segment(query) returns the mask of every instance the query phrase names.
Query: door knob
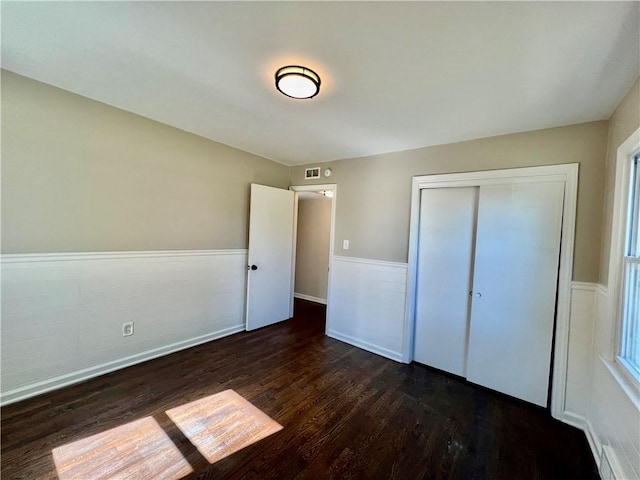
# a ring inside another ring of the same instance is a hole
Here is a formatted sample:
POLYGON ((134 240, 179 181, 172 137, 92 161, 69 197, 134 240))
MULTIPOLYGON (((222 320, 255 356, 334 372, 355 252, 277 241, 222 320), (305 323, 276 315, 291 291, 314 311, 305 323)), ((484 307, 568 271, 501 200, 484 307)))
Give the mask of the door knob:
POLYGON ((474 298, 479 298, 483 295, 479 292, 476 292, 474 296, 476 297, 474 298))
POLYGON ((253 271, 257 270, 258 269, 257 265, 251 265, 249 268, 253 271))

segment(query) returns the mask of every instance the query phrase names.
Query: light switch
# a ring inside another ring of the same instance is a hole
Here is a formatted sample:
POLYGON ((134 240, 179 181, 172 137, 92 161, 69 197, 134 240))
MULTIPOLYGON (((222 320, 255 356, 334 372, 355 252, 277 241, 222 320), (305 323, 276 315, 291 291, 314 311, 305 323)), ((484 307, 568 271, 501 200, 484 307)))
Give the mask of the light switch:
POLYGON ((343 250, 348 250, 349 248, 349 240, 343 240, 343 250))

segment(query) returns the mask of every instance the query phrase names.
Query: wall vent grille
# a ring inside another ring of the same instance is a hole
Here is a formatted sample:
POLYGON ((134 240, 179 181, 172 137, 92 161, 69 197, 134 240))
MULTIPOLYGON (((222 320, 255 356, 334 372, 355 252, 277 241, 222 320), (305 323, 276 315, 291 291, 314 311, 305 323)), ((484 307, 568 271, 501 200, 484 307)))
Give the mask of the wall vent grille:
POLYGON ((320 167, 312 167, 314 168, 309 168, 305 169, 305 179, 307 180, 312 179, 316 179, 320 178, 320 167))

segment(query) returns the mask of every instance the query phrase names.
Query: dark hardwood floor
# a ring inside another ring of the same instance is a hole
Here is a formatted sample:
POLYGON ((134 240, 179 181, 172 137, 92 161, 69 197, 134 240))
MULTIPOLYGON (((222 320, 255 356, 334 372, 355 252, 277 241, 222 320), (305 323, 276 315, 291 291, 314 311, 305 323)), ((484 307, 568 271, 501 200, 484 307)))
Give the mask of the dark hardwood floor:
POLYGON ((592 479, 599 478, 585 438, 580 431, 552 419, 547 411, 475 386, 419 365, 402 365, 324 336, 324 308, 318 305, 297 300, 295 319, 256 331, 238 334, 2 408, 2 479, 56 478, 52 449, 148 416, 155 418, 194 469, 193 478, 296 479, 354 478, 387 479, 592 479), (206 461, 165 415, 166 410, 231 388, 283 426, 280 431, 211 465, 206 461))

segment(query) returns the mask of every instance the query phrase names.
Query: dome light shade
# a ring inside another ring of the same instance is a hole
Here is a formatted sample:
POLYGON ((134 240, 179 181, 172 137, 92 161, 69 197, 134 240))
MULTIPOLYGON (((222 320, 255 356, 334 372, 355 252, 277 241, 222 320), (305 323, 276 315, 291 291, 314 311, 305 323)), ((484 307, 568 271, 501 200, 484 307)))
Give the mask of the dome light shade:
POLYGON ((289 97, 299 99, 305 99, 315 97, 319 92, 321 82, 319 75, 313 71, 303 66, 285 66, 276 71, 275 78, 275 83, 277 90, 289 97))

